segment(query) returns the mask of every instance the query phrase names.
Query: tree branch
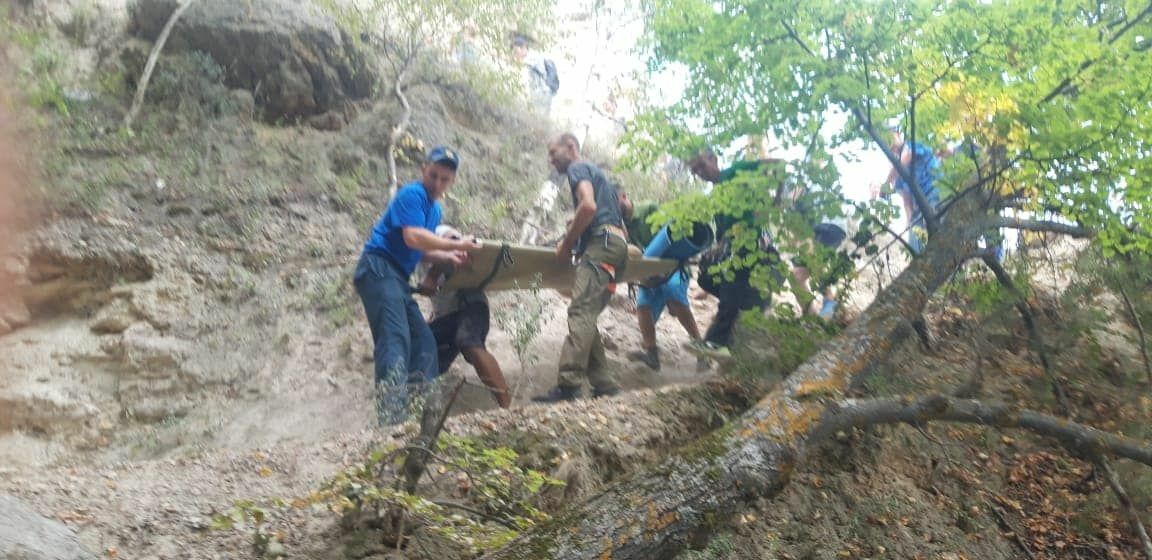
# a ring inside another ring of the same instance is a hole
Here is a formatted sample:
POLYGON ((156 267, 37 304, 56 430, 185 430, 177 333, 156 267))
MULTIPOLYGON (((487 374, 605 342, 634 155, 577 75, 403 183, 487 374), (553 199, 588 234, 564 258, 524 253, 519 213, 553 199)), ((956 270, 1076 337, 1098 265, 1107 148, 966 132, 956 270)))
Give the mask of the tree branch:
POLYGON ((1089 238, 1094 236, 1094 232, 1086 228, 1064 223, 1049 221, 1032 220, 1013 217, 998 216, 991 219, 989 226, 994 227, 1000 227, 1039 232, 1050 232, 1062 234, 1078 238, 1089 238))
POLYGON ((1048 355, 1038 331, 1031 306, 1023 295, 1016 287, 1011 277, 996 258, 990 251, 986 251, 982 256, 983 261, 994 274, 1000 284, 1012 294, 1014 299, 1014 305, 1020 314, 1027 330, 1032 349, 1037 355, 1045 373, 1052 385, 1053 391, 1064 416, 1071 416, 1072 409, 1063 386, 1052 370, 1048 355))
MULTIPOLYGON (((1146 333, 1141 320, 1134 305, 1125 288, 1121 285, 1119 289, 1120 294, 1128 312, 1133 320, 1133 325, 1137 328, 1140 344, 1140 349, 1147 379, 1150 385, 1152 385, 1152 363, 1149 358, 1148 347, 1146 333)), ((1152 555, 1150 555, 1148 560, 1152 560, 1152 555)))
POLYGON ((815 58, 821 58, 804 43, 802 39, 791 25, 785 20, 781 20, 782 24, 787 31, 789 37, 809 55, 815 58))
MULTIPOLYGON (((1092 66, 1100 60, 1099 58, 1085 60, 1082 62, 1073 76, 1069 76, 1064 79, 1040 101, 1040 104, 1047 103, 1063 93, 1071 85, 1072 81, 1078 77, 1086 70, 1092 66)), ((1129 31, 1146 16, 1152 13, 1152 3, 1149 3, 1140 13, 1112 36, 1106 43, 1109 46, 1113 44, 1129 31)))
POLYGON ((399 182, 394 148, 402 137, 410 123, 412 112, 411 106, 404 91, 407 86, 407 75, 411 68, 411 59, 416 55, 411 55, 406 60, 397 75, 393 90, 394 95, 399 101, 402 107, 402 112, 395 125, 390 132, 386 148, 386 159, 388 166, 389 193, 390 197, 394 196, 399 186, 399 182))
POLYGON ((168 39, 173 28, 181 16, 196 0, 184 0, 172 12, 155 41, 148 57, 129 110, 126 114, 122 126, 124 130, 131 132, 132 126, 142 106, 147 88, 160 54, 168 39))
POLYGON ((512 522, 497 516, 491 515, 469 506, 455 501, 439 500, 434 500, 430 503, 443 507, 457 509, 477 516, 482 518, 499 524, 514 531, 520 531, 522 528, 517 526, 512 522))
POLYGON ((832 404, 814 437, 830 437, 838 431, 871 425, 903 423, 918 427, 929 421, 943 421, 975 424, 1000 428, 1022 429, 1056 440, 1069 451, 1089 458, 1096 454, 1125 458, 1152 467, 1152 448, 1143 442, 1099 430, 1095 428, 1038 412, 1017 409, 1014 405, 953 398, 941 395, 931 395, 911 399, 907 397, 859 400, 849 399, 832 404))
POLYGON ((916 185, 915 176, 901 163, 899 158, 882 139, 871 121, 866 119, 862 112, 853 104, 848 103, 850 110, 866 131, 900 176, 911 188, 909 189, 913 196, 924 217, 926 226, 930 226, 930 232, 938 227, 937 214, 929 205, 925 196, 916 185))
MULTIPOLYGON (((935 234, 939 226, 937 211, 930 203, 922 190, 914 174, 908 169, 906 181, 908 185, 908 189, 923 217, 925 227, 929 237, 935 234)), ((910 132, 908 142, 914 145, 916 140, 916 104, 917 98, 913 96, 910 100, 909 111, 910 132)), ((915 150, 908 147, 911 152, 911 164, 914 169, 918 157, 915 150)))
MULTIPOLYGON (((405 492, 414 495, 420 477, 423 473, 431 454, 431 450, 435 445, 452 405, 465 381, 459 374, 450 374, 442 378, 426 401, 422 411, 420 433, 410 445, 402 469, 404 476, 402 487, 405 492)), ((397 486, 401 486, 401 480, 397 479, 397 486)))
POLYGON ((1141 542, 1144 554, 1146 559, 1152 560, 1152 543, 1139 514, 1136 510, 1127 492, 1121 483, 1118 475, 1104 457, 1097 456, 1094 460, 1097 467, 1105 477, 1109 485, 1128 516, 1133 527, 1141 542))

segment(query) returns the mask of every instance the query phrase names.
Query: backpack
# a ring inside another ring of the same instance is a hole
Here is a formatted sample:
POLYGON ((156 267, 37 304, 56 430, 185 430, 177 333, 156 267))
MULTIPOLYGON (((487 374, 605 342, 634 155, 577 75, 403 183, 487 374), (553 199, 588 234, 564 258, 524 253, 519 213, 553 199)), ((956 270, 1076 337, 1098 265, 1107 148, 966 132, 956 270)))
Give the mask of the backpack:
POLYGON ((556 67, 554 63, 551 59, 544 59, 544 68, 545 72, 543 76, 544 80, 550 91, 554 96, 557 92, 560 84, 556 67))

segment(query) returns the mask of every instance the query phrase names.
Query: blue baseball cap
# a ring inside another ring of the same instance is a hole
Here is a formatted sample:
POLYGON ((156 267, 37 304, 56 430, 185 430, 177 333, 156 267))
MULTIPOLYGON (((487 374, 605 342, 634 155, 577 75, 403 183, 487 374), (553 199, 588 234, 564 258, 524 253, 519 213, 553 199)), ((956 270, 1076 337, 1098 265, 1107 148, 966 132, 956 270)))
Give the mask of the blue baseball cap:
POLYGON ((456 171, 459 165, 460 159, 458 153, 454 150, 445 146, 436 146, 427 153, 426 162, 442 165, 456 171))

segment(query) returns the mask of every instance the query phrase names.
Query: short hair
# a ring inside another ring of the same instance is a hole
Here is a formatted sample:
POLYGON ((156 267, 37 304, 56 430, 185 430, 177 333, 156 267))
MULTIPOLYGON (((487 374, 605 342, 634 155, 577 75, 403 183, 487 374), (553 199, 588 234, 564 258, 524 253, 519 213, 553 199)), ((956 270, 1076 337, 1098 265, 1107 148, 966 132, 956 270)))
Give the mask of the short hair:
POLYGON ((689 163, 700 160, 706 157, 718 158, 716 151, 712 148, 708 146, 704 146, 692 153, 692 155, 685 161, 689 163))
POLYGON ((566 132, 559 135, 554 141, 554 143, 569 143, 575 147, 578 151, 580 148, 580 143, 577 137, 572 132, 566 132))

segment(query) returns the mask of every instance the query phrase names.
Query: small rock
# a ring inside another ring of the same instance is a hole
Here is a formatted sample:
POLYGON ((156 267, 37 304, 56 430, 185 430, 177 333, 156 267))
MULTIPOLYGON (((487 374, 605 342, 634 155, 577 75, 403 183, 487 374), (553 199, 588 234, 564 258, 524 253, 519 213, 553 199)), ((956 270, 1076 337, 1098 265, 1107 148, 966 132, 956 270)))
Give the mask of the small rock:
POLYGON ((272 541, 267 544, 263 558, 272 559, 280 558, 286 556, 286 549, 282 544, 276 541, 272 541))
POLYGON ((210 525, 206 522, 204 518, 194 516, 187 519, 186 523, 191 529, 198 532, 205 531, 210 528, 210 525))

